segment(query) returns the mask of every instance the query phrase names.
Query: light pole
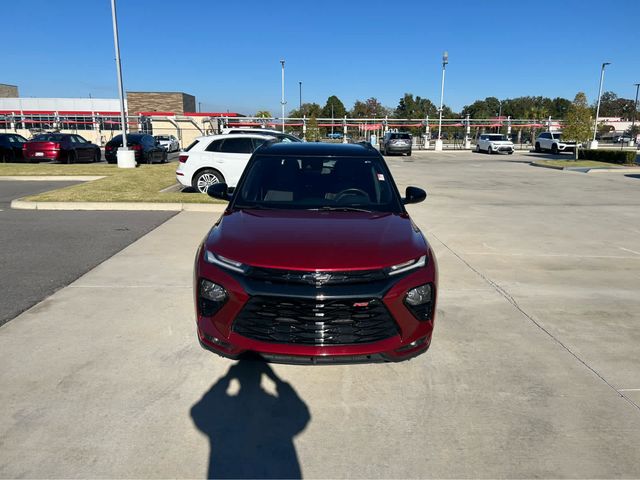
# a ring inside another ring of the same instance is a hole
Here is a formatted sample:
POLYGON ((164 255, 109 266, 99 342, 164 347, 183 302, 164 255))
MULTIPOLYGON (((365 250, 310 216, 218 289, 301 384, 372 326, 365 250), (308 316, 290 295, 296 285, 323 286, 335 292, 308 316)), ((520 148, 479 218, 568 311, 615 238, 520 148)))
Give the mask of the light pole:
POLYGON ((299 114, 302 115, 302 81, 299 81, 299 114))
POLYGON ((198 102, 198 113, 201 113, 201 102, 198 102))
POLYGON ((441 138, 442 122, 443 103, 444 91, 444 87, 446 66, 448 63, 448 53, 449 52, 445 51, 442 58, 442 75, 441 94, 439 114, 438 139, 436 140, 434 149, 437 151, 441 151, 443 148, 443 143, 441 138))
POLYGON ((594 127, 593 139, 590 145, 590 149, 598 149, 598 143, 596 139, 598 120, 599 113, 600 107, 603 84, 605 67, 611 64, 610 62, 602 63, 600 80, 598 98, 596 113, 594 127))
POLYGON ((635 120, 637 115, 638 101, 638 93, 640 89, 640 83, 635 83, 636 89, 636 93, 634 105, 633 116, 632 120, 631 133, 630 135, 631 139, 629 145, 630 146, 634 146, 635 142, 634 134, 635 120))
POLYGON ((285 96, 285 89, 284 85, 285 73, 285 60, 281 60, 280 63, 281 63, 282 71, 282 93, 281 100, 282 130, 283 134, 285 131, 285 103, 286 105, 285 96))
POLYGON ((501 115, 502 107, 502 101, 498 100, 499 102, 499 106, 498 121, 500 125, 498 128, 498 133, 501 133, 502 123, 501 115))
POLYGON ((118 32, 116 9, 116 4, 115 0, 111 0, 111 4, 115 51, 119 94, 122 132, 122 145, 117 152, 117 164, 119 168, 135 168, 136 164, 135 159, 135 152, 128 150, 126 133, 127 123, 125 110, 123 84, 122 77, 120 55, 118 32))
POLYGON ((333 127, 334 121, 334 106, 332 101, 331 106, 331 110, 332 124, 331 129, 332 137, 333 139, 334 129, 334 125, 333 127))

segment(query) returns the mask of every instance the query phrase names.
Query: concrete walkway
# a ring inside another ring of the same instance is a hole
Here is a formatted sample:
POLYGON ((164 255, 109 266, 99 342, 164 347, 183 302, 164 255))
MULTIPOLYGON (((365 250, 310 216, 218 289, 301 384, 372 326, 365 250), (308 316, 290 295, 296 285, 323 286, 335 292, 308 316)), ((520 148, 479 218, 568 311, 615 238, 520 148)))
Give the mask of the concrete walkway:
MULTIPOLYGON (((411 208, 415 219, 430 237, 438 256, 442 283, 434 344, 428 353, 406 363, 345 366, 239 365, 201 350, 195 339, 191 284, 193 252, 216 217, 210 213, 182 212, 67 287, 0 328, 0 477, 120 478, 295 475, 313 478, 418 478, 640 477, 640 411, 631 392, 622 397, 622 385, 630 389, 638 378, 636 300, 608 276, 599 283, 579 271, 580 262, 597 262, 603 259, 527 257, 535 243, 551 253, 553 234, 562 238, 564 217, 543 229, 550 210, 534 205, 535 218, 528 216, 526 202, 513 205, 491 199, 514 188, 513 202, 522 197, 527 183, 583 187, 609 180, 540 169, 519 177, 519 170, 530 166, 491 159, 487 167, 512 176, 495 181, 486 171, 471 180, 453 176, 445 158, 420 166, 399 160, 390 162, 400 184, 421 179, 433 195, 425 203, 411 208), (600 285, 598 324, 579 300, 600 285), (535 241, 513 243, 532 231, 541 232, 535 241), (620 307, 607 314, 613 290, 620 307)), ((638 264, 633 253, 618 251, 619 267, 637 280, 638 264)), ((464 167, 471 170, 479 160, 473 156, 464 167)))

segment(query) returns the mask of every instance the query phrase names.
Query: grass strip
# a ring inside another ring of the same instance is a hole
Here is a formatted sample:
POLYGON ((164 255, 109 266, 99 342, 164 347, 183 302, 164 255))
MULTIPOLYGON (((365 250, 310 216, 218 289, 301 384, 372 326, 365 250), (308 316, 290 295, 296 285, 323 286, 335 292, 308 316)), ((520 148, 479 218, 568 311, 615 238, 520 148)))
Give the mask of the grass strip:
POLYGON ((223 203, 200 193, 160 192, 164 188, 170 187, 176 183, 175 175, 176 163, 149 165, 144 164, 134 169, 120 169, 115 165, 88 165, 75 164, 71 165, 55 164, 0 164, 0 176, 62 176, 85 175, 106 176, 104 178, 27 197, 23 200, 44 202, 134 202, 173 203, 223 203))

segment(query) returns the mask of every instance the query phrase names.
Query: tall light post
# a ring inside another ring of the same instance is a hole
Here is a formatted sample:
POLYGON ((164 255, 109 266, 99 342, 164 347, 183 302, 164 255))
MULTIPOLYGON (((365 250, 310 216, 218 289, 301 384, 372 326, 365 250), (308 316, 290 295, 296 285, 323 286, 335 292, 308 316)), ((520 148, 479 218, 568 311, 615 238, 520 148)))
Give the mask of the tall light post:
POLYGON ((282 88, 281 105, 282 131, 284 134, 285 130, 285 103, 286 105, 285 97, 285 89, 284 85, 285 75, 285 60, 281 60, 280 63, 281 63, 282 75, 282 88))
POLYGON ((119 168, 135 168, 136 164, 135 159, 135 152, 128 150, 126 133, 127 123, 125 110, 123 84, 122 77, 120 55, 116 8, 116 4, 115 0, 111 0, 111 4, 115 51, 119 94, 122 132, 122 145, 117 152, 117 164, 119 168))
POLYGON ((590 149, 598 149, 598 143, 596 139, 598 120, 599 113, 601 101, 605 68, 606 66, 611 64, 610 62, 602 63, 600 80, 598 98, 596 113, 594 127, 593 139, 590 145, 590 149))
POLYGON ((332 137, 333 139, 334 129, 334 105, 332 101, 331 106, 331 114, 332 120, 331 131, 332 137))
POLYGON ((299 81, 299 114, 302 115, 302 81, 299 81))
POLYGON ((630 135, 631 139, 629 145, 631 146, 635 145, 634 130, 635 124, 635 120, 637 115, 638 105, 638 93, 640 89, 640 83, 635 83, 636 89, 636 93, 634 105, 633 116, 632 120, 631 133, 630 135))
POLYGON ((441 95, 439 113, 438 140, 436 140, 434 149, 437 151, 441 151, 443 148, 443 143, 441 138, 442 122, 443 105, 445 76, 446 66, 448 63, 448 53, 449 52, 445 51, 442 58, 442 74, 441 95))

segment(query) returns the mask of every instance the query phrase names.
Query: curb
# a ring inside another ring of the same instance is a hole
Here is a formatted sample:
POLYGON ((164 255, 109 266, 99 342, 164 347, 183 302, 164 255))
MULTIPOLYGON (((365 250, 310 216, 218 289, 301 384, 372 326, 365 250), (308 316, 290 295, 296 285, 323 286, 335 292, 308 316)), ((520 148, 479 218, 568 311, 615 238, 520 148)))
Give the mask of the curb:
POLYGON ((27 176, 23 175, 21 176, 0 176, 0 181, 89 181, 98 180, 106 177, 104 175, 100 176, 37 176, 35 175, 31 176, 27 176))
POLYGON ((129 202, 33 202, 16 199, 11 202, 11 208, 15 209, 36 210, 72 210, 93 211, 97 210, 112 211, 121 211, 125 210, 134 211, 185 211, 222 213, 226 208, 226 204, 172 203, 129 202))
POLYGON ((585 173, 600 173, 633 172, 640 173, 640 168, 636 167, 622 167, 616 168, 594 167, 564 167, 552 165, 547 165, 541 164, 534 162, 530 162, 531 167, 532 166, 557 170, 571 171, 585 173))

